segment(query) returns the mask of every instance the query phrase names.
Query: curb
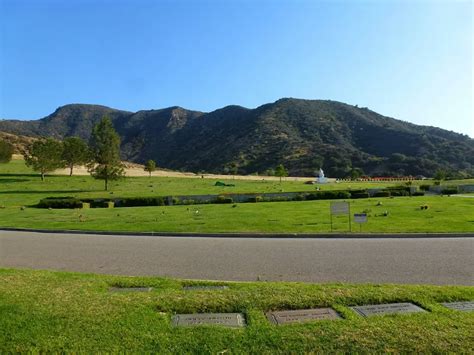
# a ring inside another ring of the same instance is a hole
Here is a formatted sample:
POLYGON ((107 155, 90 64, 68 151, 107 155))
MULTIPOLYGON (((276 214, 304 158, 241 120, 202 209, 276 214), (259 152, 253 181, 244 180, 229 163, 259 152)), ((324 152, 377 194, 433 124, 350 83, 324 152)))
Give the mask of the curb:
POLYGON ((474 238, 474 233, 349 233, 331 233, 311 234, 289 233, 196 233, 150 232, 134 232, 112 231, 70 230, 55 230, 39 229, 17 228, 0 227, 0 231, 12 231, 57 234, 74 234, 97 235, 137 236, 164 237, 184 237, 207 238, 250 238, 273 239, 294 238, 305 239, 404 239, 415 238, 419 239, 428 238, 474 238))

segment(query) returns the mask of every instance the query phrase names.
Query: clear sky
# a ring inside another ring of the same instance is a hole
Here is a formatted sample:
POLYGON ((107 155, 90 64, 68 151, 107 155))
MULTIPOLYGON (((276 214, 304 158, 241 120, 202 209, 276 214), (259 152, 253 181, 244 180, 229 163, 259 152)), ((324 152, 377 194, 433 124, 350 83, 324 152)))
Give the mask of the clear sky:
POLYGON ((474 136, 473 91, 473 1, 381 0, 370 1, 220 0, 0 0, 0 118, 35 119, 51 114, 58 106, 70 103, 94 103, 132 111, 178 105, 191 109, 210 111, 233 103, 252 108, 285 97, 312 99, 331 99, 369 108, 382 114, 415 123, 435 126, 474 136))

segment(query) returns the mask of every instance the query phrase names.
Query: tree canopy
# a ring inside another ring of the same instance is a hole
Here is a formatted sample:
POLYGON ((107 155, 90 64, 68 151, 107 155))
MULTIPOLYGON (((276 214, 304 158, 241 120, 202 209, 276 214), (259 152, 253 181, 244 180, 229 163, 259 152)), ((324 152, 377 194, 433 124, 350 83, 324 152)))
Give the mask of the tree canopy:
POLYGON ((63 159, 70 170, 70 177, 73 173, 73 167, 76 165, 83 165, 89 162, 90 158, 90 153, 88 145, 81 138, 77 137, 69 137, 63 140, 63 159))
POLYGON ((281 164, 280 164, 276 167, 275 172, 275 176, 281 177, 280 178, 280 183, 282 179, 282 177, 288 176, 288 172, 286 168, 281 164))
POLYGON ((111 180, 116 180, 124 176, 124 167, 120 158, 120 138, 114 128, 111 120, 108 116, 104 116, 102 119, 93 129, 90 142, 92 160, 89 166, 89 170, 94 178, 104 180, 106 192, 108 189, 108 182, 111 180))
POLYGON ((13 153, 13 146, 9 143, 3 140, 0 140, 0 163, 7 163, 11 160, 13 153))
POLYGON ((144 170, 148 172, 149 172, 149 176, 151 177, 152 171, 153 173, 156 169, 156 165, 155 161, 151 160, 148 160, 145 165, 144 170))
POLYGON ((65 166, 65 164, 62 158, 63 148, 62 142, 49 138, 48 139, 38 140, 34 142, 28 147, 26 152, 24 155, 26 165, 30 167, 35 171, 40 172, 42 181, 44 181, 45 174, 65 166))

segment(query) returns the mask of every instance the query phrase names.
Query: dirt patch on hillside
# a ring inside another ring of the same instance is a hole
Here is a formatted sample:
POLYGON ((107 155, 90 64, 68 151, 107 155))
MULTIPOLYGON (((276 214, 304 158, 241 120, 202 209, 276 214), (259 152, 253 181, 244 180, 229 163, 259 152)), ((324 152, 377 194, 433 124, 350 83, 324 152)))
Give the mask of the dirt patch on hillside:
MULTIPOLYGON (((157 170, 151 174, 155 177, 168 177, 191 178, 197 178, 230 180, 235 179, 235 180, 270 181, 279 181, 280 177, 270 176, 240 175, 230 175, 208 174, 197 174, 189 172, 179 172, 167 170, 157 170)), ((135 177, 143 177, 150 176, 148 172, 144 171, 144 166, 142 165, 130 162, 123 162, 126 168, 125 170, 126 176, 135 177)), ((86 166, 76 166, 74 168, 73 175, 83 176, 90 175, 86 166)), ((287 177, 282 179, 284 181, 309 181, 316 179, 313 177, 287 177)), ((59 169, 52 173, 55 175, 69 175, 69 169, 59 169)), ((23 156, 20 154, 14 154, 12 159, 23 160, 23 156)))

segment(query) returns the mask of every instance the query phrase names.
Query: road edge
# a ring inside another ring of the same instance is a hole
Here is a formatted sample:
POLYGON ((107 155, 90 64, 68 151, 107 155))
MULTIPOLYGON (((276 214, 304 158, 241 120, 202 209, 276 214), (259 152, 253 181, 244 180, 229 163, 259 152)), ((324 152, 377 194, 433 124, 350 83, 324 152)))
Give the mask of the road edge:
POLYGON ((0 227, 0 231, 32 232, 37 233, 66 234, 104 235, 135 236, 166 237, 187 237, 210 238, 251 238, 274 239, 287 238, 298 239, 378 239, 382 238, 389 239, 422 238, 474 238, 474 233, 354 233, 321 233, 317 234, 303 233, 193 233, 161 232, 157 231, 149 232, 104 231, 82 230, 56 230, 40 229, 0 227))

